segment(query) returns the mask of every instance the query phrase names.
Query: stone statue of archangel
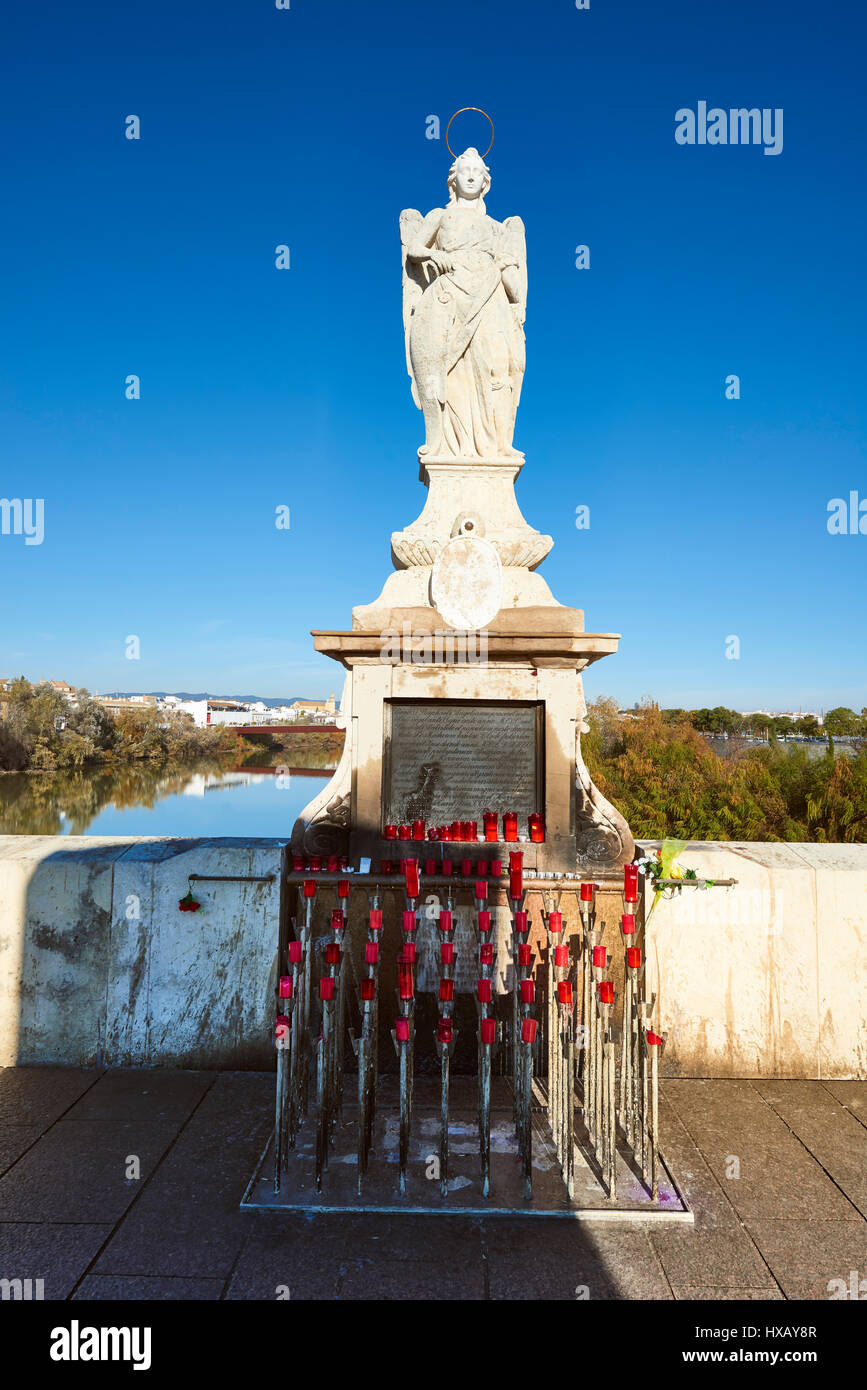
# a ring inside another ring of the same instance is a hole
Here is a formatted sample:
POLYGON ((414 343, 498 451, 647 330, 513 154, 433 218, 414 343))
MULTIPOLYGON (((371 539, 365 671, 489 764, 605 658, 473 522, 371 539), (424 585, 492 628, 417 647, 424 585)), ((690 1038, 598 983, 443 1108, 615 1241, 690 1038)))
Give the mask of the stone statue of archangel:
POLYGON ((519 216, 498 222, 487 215, 484 198, 491 184, 490 170, 472 146, 455 160, 448 174, 449 205, 422 216, 417 210, 405 210, 400 217, 403 269, 403 309, 407 362, 414 400, 425 416, 425 442, 418 454, 427 461, 521 459, 512 441, 525 363, 524 324, 527 290, 525 229, 519 216))

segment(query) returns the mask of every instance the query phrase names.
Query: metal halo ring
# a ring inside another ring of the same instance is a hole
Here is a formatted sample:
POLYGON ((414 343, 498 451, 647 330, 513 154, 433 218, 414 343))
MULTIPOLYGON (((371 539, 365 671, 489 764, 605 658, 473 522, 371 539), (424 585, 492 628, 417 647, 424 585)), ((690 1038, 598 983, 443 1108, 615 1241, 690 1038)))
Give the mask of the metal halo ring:
POLYGON ((453 159, 459 158, 451 148, 448 141, 448 132, 453 121, 457 115, 469 111, 476 111, 486 117, 491 125, 492 135, 490 143, 481 159, 485 160, 494 142, 494 124, 489 114, 480 108, 472 107, 461 108, 452 115, 447 125, 445 135, 445 140, 447 148, 453 159))

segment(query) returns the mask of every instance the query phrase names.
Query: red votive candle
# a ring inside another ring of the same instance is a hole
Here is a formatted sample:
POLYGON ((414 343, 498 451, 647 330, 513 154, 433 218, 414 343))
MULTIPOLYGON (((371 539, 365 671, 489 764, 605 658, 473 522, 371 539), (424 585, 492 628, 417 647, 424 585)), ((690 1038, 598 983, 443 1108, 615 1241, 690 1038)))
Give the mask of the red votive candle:
POLYGON ((331 917, 331 927, 333 931, 342 932, 345 927, 345 917, 342 909, 338 908, 332 910, 331 917))
POLYGON ((415 841, 421 841, 425 840, 425 824, 424 820, 414 820, 412 823, 412 839, 415 841))
POLYGON ((510 852, 509 857, 510 881, 510 888, 509 895, 511 899, 516 900, 521 899, 523 892, 523 852, 510 852))
POLYGON ((478 914, 478 928, 481 933, 486 933, 491 930, 490 910, 486 909, 481 909, 478 914))
POLYGON ((517 841, 518 833, 518 820, 517 813, 510 812, 503 815, 503 839, 508 842, 513 842, 517 841))
POLYGON ((293 940, 288 943, 288 956, 290 963, 297 964, 301 962, 303 958, 303 947, 301 941, 293 940))
POLYGON ((395 841, 398 837, 398 828, 396 824, 389 823, 384 826, 384 839, 388 841, 395 841))
POLYGON ((621 918, 621 925, 622 933, 626 936, 635 934, 635 918, 634 914, 624 914, 621 918))
POLYGON ((559 934, 562 930, 562 913, 558 911, 549 913, 548 922, 548 927, 551 933, 559 934))
POLYGON ((402 915, 402 925, 405 933, 413 933, 416 929, 416 913, 411 909, 404 909, 402 915))
POLYGON ((417 957, 417 947, 415 942, 408 940, 400 953, 404 962, 409 965, 414 965, 417 957))
POLYGON ((293 856, 293 872, 304 872, 305 862, 302 856, 293 856))
POLYGON ((502 862, 499 860, 490 860, 490 873, 492 877, 502 877, 502 862))
POLYGON ((479 950, 479 959, 481 965, 493 965, 494 948, 492 943, 481 943, 479 950))
POLYGON ((342 899, 348 898, 350 891, 350 884, 349 880, 341 880, 338 882, 337 889, 338 897, 342 899))
POLYGON ((461 862, 461 873, 463 877, 471 877, 473 872, 473 861, 470 859, 463 859, 461 862))
POLYGON ((630 947, 627 951, 627 962, 629 967, 635 969, 640 968, 642 955, 640 948, 634 947, 630 947))
POLYGON ((611 1005, 614 1001, 614 987, 612 982, 608 981, 601 981, 598 985, 598 992, 599 1002, 604 1005, 611 1005))
POLYGON ((377 932, 382 930, 382 909, 371 909, 369 913, 369 928, 371 932, 377 932))
POLYGON ((440 828, 439 839, 444 842, 451 842, 453 838, 451 828, 447 826, 440 828))
POLYGON ((519 911, 514 914, 515 928, 517 933, 523 935, 527 933, 529 929, 528 913, 525 911, 519 911))
POLYGON ((572 1006, 572 985, 570 981, 560 981, 557 986, 559 1004, 572 1006))
POLYGON ((479 979, 477 982, 477 996, 480 1003, 491 1003, 492 999, 492 982, 487 979, 479 979))
POLYGON ((544 841, 544 825, 542 816, 538 813, 532 813, 528 819, 528 828, 531 842, 536 843, 540 843, 544 841))
POLYGON ((281 976, 279 980, 278 992, 280 998, 292 998, 293 981, 291 976, 281 976))
POLYGON ((522 943, 518 945, 518 963, 520 967, 525 968, 532 967, 533 959, 532 947, 527 943, 522 943))
POLYGON ((459 821, 455 821, 451 823, 451 839, 454 841, 459 841, 463 840, 463 823, 459 821))
POLYGON ((453 942, 441 942, 440 947, 441 963, 446 966, 450 966, 454 964, 455 956, 455 947, 453 942))
POLYGON ((498 818, 497 813, 486 811, 483 814, 484 836, 486 842, 498 842, 498 818))
POLYGON ((480 1039, 483 1044, 490 1045, 494 1043, 496 1038, 496 1020, 492 1018, 484 1018, 480 1020, 480 1039))
POLYGON ((638 866, 635 864, 629 864, 624 866, 624 898, 626 902, 636 902, 638 895, 638 866))
POLYGON ((404 862, 404 872, 406 888, 406 894, 409 899, 417 899, 419 895, 419 884, 418 859, 406 859, 404 862))
POLYGON ((335 980, 331 976, 320 978, 320 998, 324 1001, 331 1001, 334 997, 335 980))
POLYGON ((592 962, 594 967, 601 968, 605 968, 607 963, 607 948, 603 945, 593 946, 592 955, 592 962))
POLYGON ((409 1038, 409 1020, 406 1018, 397 1018, 395 1021, 395 1037, 398 1042, 408 1042, 409 1038))
POLYGON ((312 855, 310 859, 310 868, 311 872, 317 872, 322 870, 322 857, 317 855, 312 855))
POLYGON ((339 856, 333 855, 335 856, 329 856, 327 860, 327 866, 328 872, 337 872, 339 867, 339 856))
POLYGON ((425 860, 425 874, 430 877, 435 876, 437 869, 437 863, 436 859, 429 858, 425 860))
POLYGON ((442 909, 439 915, 438 923, 440 932, 445 933, 449 933, 454 929, 453 914, 451 910, 447 909, 442 909))
POLYGON ((463 823, 465 840, 472 842, 478 842, 478 822, 467 821, 463 823))
POLYGON ((488 888, 486 880, 480 879, 475 882, 474 894, 477 900, 486 900, 488 888))
POLYGON ((412 829, 410 824, 400 824, 398 827, 398 839, 401 841, 409 841, 412 837, 412 829))
POLYGON ((304 898, 311 898, 315 897, 317 886, 315 880, 311 880, 304 880, 303 889, 304 898))
POLYGON ((325 951, 325 955, 326 963, 331 966, 339 966, 341 953, 338 943, 327 943, 325 951))
POLYGON ((533 1004, 535 1001, 535 986, 532 980, 527 979, 520 982, 520 996, 522 1004, 533 1004))
POLYGON ((522 1042, 529 1044, 533 1044, 536 1039, 538 1025, 537 1020, 529 1018, 525 1018, 522 1023, 521 1038, 522 1042))
POLYGON ((453 872, 453 861, 444 855, 442 863, 442 872, 444 876, 451 876, 453 872))
POLYGON ((379 943, 375 941, 369 941, 365 943, 365 962, 369 965, 377 965, 379 958, 379 943))
POLYGON ((484 859, 477 860, 477 872, 481 878, 485 878, 488 873, 488 861, 484 859))
POLYGON ((402 951, 398 958, 398 987, 400 1000, 412 1000, 414 991, 412 962, 405 960, 405 951, 402 951))
POLYGON ((371 977, 365 977, 360 982, 360 994, 362 1001, 372 1001, 375 997, 375 979, 371 977))
POLYGON ((341 856, 339 860, 339 868, 341 872, 346 871, 349 867, 349 861, 348 856, 341 856))
POLYGON ((380 861, 380 870, 383 875, 390 875, 393 871, 393 861, 390 859, 385 859, 380 861))
POLYGON ((658 1046, 662 1044, 664 1040, 662 1036, 651 1030, 647 1030, 647 1044, 651 1046, 658 1046))
POLYGON ((447 978, 440 979, 439 994, 440 1001, 445 1002, 451 1002, 454 998, 454 980, 447 978))
POLYGON ((580 889, 580 899, 584 902, 592 902, 593 898, 595 884, 587 882, 582 882, 580 889))
POLYGON ((560 968, 567 967, 569 963, 569 949, 568 945, 559 945, 554 947, 554 962, 555 966, 560 968))
POLYGON ((453 1039, 453 1021, 449 1018, 441 1018, 438 1020, 437 1033, 438 1042, 444 1045, 448 1045, 452 1043, 453 1039))

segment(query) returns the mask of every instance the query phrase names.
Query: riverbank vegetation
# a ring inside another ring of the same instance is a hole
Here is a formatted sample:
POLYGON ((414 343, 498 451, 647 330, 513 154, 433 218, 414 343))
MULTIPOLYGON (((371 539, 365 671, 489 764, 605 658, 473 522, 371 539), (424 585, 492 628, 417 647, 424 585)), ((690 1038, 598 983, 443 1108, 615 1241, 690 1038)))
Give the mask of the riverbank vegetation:
POLYGON ((12 681, 0 700, 0 771, 52 771, 83 768, 89 765, 122 765, 130 763, 180 764, 210 756, 219 757, 249 747, 227 726, 196 728, 188 716, 150 706, 109 712, 82 688, 70 699, 47 683, 35 685, 22 678, 12 681))
POLYGON ((649 701, 624 719, 615 701, 603 697, 587 708, 590 733, 582 737, 582 751, 596 785, 626 818, 637 839, 659 839, 845 842, 867 842, 867 748, 860 746, 839 755, 832 737, 823 750, 800 744, 780 744, 772 728, 770 743, 760 746, 726 744, 726 757, 721 757, 697 728, 687 711, 662 711, 649 701))

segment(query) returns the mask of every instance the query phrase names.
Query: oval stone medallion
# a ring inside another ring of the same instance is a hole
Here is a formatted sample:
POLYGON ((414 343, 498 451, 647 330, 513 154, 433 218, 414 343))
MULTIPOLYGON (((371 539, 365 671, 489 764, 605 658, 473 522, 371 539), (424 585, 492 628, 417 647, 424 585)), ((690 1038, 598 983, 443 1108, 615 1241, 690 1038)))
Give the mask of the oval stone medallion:
POLYGON ((502 607, 503 578, 501 562, 495 546, 482 538, 463 535, 449 540, 438 553, 431 574, 431 597, 433 604, 448 624, 457 630, 476 631, 487 627, 502 607))

